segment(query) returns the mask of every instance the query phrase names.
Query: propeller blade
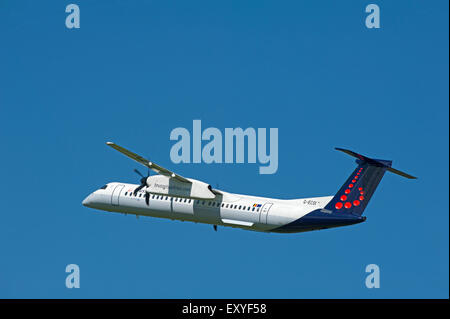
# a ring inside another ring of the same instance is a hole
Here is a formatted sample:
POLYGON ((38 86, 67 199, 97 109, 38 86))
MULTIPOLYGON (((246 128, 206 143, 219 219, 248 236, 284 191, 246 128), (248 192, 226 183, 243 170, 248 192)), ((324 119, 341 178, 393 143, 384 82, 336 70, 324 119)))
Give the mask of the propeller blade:
POLYGON ((144 178, 143 174, 138 170, 136 169, 134 169, 135 174, 136 173, 143 178, 144 178))
POLYGON ((134 193, 135 196, 139 190, 140 191, 143 187, 144 187, 147 185, 143 184, 141 185, 135 189, 133 193, 134 193))
POLYGON ((150 195, 147 191, 145 194, 145 201, 148 207, 149 203, 150 195))

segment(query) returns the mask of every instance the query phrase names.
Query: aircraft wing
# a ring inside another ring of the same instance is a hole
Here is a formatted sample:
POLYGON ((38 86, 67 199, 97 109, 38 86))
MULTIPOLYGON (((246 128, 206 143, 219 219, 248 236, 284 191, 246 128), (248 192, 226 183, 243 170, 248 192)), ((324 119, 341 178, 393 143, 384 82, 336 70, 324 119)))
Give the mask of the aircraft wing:
POLYGON ((106 142, 106 144, 130 158, 154 171, 159 174, 162 175, 169 177, 174 178, 182 182, 191 183, 191 181, 179 175, 160 166, 152 162, 151 162, 144 158, 112 142, 106 142))

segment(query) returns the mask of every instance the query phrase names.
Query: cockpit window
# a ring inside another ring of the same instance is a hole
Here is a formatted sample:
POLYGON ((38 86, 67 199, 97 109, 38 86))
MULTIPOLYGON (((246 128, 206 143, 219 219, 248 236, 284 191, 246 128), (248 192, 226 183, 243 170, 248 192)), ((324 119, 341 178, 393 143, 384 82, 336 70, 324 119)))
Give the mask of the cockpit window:
POLYGON ((108 185, 105 185, 100 188, 101 189, 106 189, 108 185))

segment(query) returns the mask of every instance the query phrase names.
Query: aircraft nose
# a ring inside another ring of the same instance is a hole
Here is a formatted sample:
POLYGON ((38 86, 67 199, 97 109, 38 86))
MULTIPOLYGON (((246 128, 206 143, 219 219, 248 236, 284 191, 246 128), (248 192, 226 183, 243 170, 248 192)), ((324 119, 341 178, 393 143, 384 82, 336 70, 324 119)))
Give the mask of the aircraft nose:
POLYGON ((82 202, 82 205, 88 207, 90 207, 93 201, 92 199, 93 195, 92 194, 88 195, 82 202))

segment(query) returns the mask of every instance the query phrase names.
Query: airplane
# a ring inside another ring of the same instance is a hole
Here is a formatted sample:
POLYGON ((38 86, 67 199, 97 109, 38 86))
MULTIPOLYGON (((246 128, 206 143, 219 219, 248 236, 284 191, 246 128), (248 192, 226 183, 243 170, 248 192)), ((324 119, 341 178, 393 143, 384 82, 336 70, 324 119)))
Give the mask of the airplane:
POLYGON ((392 161, 388 160, 373 159, 346 149, 338 148, 335 149, 356 158, 357 166, 334 196, 327 196, 284 200, 231 193, 213 188, 207 183, 179 175, 152 162, 112 142, 106 142, 107 145, 148 168, 148 173, 146 177, 136 169, 134 171, 141 176, 140 185, 117 182, 108 183, 87 196, 82 202, 84 206, 104 211, 163 218, 209 224, 217 231, 217 226, 226 226, 261 232, 288 233, 296 233, 358 224, 365 221, 366 217, 362 215, 386 171, 394 173, 409 179, 417 178, 392 167, 392 161), (158 174, 150 176, 150 169, 158 174))

